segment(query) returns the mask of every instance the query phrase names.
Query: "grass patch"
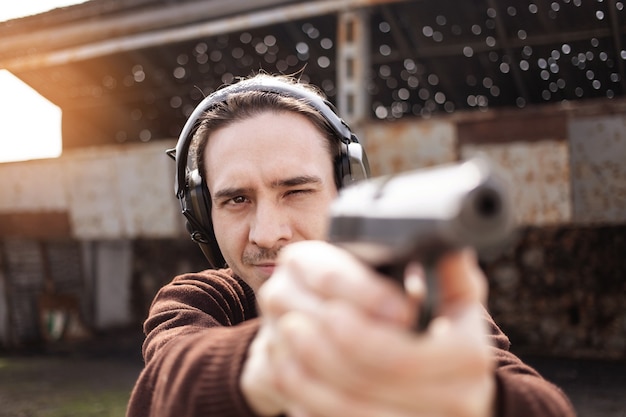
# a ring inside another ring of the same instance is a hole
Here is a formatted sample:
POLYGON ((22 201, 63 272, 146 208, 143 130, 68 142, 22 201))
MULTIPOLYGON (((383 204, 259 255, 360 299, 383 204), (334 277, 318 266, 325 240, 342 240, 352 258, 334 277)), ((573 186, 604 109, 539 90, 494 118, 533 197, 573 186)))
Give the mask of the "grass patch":
POLYGON ((130 393, 127 391, 106 391, 99 393, 88 393, 82 396, 68 397, 59 402, 54 406, 50 407, 46 410, 42 410, 35 417, 124 417, 130 393))

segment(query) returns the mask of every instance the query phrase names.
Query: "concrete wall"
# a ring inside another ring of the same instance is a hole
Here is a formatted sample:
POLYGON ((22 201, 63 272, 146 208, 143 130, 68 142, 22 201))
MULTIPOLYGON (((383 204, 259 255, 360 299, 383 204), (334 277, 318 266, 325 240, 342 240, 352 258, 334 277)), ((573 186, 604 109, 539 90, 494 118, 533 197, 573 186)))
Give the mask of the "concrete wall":
POLYGON ((66 236, 81 240, 179 236, 181 231, 177 203, 173 196, 173 183, 174 163, 164 154, 164 149, 173 144, 170 140, 140 145, 83 149, 66 152, 60 158, 13 163, 0 164, 0 235, 47 235, 66 236), (16 224, 22 214, 25 218, 30 213, 59 213, 56 224, 32 225, 25 221, 21 224, 16 224), (58 226, 64 219, 68 222, 66 227, 58 226))

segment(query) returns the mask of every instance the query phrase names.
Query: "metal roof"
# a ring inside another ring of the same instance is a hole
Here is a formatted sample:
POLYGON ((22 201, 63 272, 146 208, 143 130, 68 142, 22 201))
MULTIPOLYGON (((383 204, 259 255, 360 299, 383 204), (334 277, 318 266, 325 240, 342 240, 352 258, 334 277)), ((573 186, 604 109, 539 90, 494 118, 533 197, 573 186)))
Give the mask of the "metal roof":
POLYGON ((332 101, 336 96, 337 12, 343 8, 368 7, 371 34, 370 77, 368 84, 371 117, 390 120, 414 116, 425 117, 459 111, 477 111, 496 108, 525 108, 546 103, 623 97, 626 79, 624 74, 626 14, 623 2, 614 0, 469 0, 359 1, 197 0, 92 0, 86 3, 56 10, 36 16, 0 23, 0 67, 8 69, 63 109, 64 147, 177 137, 188 114, 201 98, 223 84, 258 71, 294 73, 322 87, 332 101))

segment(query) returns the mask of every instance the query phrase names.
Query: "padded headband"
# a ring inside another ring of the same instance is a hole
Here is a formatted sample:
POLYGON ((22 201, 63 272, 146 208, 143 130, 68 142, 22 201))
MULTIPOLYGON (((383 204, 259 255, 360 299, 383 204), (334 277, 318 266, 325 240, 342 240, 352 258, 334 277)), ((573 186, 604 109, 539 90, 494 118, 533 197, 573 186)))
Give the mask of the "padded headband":
POLYGON ((348 126, 336 113, 332 104, 315 93, 304 88, 291 85, 287 82, 269 76, 244 80, 218 90, 201 101, 189 117, 180 134, 175 150, 176 167, 175 190, 176 195, 180 197, 185 188, 187 164, 189 157, 188 153, 192 143, 194 135, 200 124, 203 114, 214 106, 227 100, 229 96, 240 92, 253 91, 269 92, 295 98, 304 99, 313 107, 322 114, 343 143, 348 144, 358 141, 348 126))

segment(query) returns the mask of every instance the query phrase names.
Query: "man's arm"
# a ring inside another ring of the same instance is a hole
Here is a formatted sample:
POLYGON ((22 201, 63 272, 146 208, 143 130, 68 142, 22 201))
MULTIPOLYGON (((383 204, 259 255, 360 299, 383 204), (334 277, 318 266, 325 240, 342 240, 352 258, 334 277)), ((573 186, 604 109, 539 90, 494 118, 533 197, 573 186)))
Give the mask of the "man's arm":
POLYGON ((490 337, 493 348, 493 353, 496 363, 495 371, 497 391, 496 417, 521 417, 531 415, 570 417, 576 415, 572 405, 562 390, 542 377, 536 370, 526 364, 509 350, 510 344, 508 337, 498 327, 489 314, 485 310, 485 316, 491 333, 490 337))
POLYGON ((258 329, 259 321, 251 318, 257 314, 251 290, 238 281, 225 274, 211 272, 209 276, 205 274, 189 274, 178 277, 160 291, 152 305, 145 327, 144 357, 146 364, 133 390, 127 412, 127 417, 169 416, 173 417, 212 416, 253 416, 239 388, 239 376, 248 348, 258 329))

